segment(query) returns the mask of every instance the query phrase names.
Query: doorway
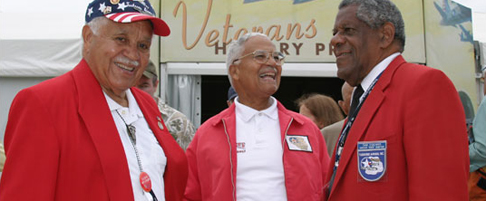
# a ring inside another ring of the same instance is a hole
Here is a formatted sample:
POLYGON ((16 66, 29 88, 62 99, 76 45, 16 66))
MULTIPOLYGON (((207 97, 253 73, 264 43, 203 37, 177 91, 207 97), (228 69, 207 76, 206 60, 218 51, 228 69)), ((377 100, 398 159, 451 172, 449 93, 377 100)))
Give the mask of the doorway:
MULTIPOLYGON (((278 100, 288 109, 298 112, 297 108, 294 101, 304 94, 309 93, 318 93, 330 96, 336 101, 341 99, 341 88, 344 81, 335 77, 282 77, 279 89, 273 96, 278 100)), ((227 92, 230 84, 227 76, 202 75, 201 94, 201 124, 211 117, 217 114, 227 108, 226 99, 227 101, 227 92)))

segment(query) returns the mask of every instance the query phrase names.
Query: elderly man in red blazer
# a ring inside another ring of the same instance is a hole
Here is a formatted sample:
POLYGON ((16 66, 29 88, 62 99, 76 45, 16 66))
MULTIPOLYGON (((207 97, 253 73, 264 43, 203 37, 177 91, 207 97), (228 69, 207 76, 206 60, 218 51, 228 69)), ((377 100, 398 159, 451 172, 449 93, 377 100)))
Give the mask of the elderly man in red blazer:
POLYGON ((12 104, 5 135, 5 145, 7 158, 0 186, 0 200, 37 200, 41 201, 64 200, 76 201, 101 200, 131 201, 136 200, 159 200, 176 201, 182 199, 187 177, 187 162, 184 153, 166 129, 156 104, 151 96, 133 87, 141 76, 149 60, 151 40, 154 33, 163 36, 169 35, 170 30, 164 21, 156 17, 153 9, 148 1, 138 1, 124 0, 117 1, 95 0, 88 7, 86 14, 86 24, 83 28, 82 35, 84 40, 83 59, 72 71, 19 92, 12 104))
POLYGON ((439 70, 406 62, 401 55, 405 43, 404 24, 400 12, 394 4, 387 0, 345 0, 340 3, 333 31, 332 44, 338 68, 338 76, 356 88, 353 95, 353 101, 346 124, 342 131, 331 160, 330 170, 327 177, 328 187, 328 200, 381 200, 385 201, 426 200, 468 200, 467 184, 469 161, 465 118, 459 97, 451 81, 439 70))

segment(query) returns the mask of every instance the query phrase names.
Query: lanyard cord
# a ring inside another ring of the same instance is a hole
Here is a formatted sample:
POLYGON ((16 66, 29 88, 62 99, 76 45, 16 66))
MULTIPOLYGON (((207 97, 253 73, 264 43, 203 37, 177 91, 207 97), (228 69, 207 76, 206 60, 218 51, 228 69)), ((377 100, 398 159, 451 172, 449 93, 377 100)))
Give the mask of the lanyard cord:
POLYGON ((373 81, 369 88, 366 91, 362 97, 362 99, 358 104, 355 110, 348 119, 348 120, 339 137, 337 145, 338 146, 336 150, 334 167, 333 168, 333 173, 330 180, 328 188, 329 193, 331 192, 334 180, 340 160, 341 154, 343 150, 346 139, 350 129, 354 122, 360 110, 362 105, 367 98, 369 94, 370 94, 376 83, 381 76, 381 72, 373 81))
POLYGON ((136 142, 135 131, 136 131, 134 126, 130 124, 129 126, 124 119, 116 109, 116 112, 126 126, 128 135, 131 143, 136 155, 138 166, 139 164, 139 168, 140 172, 144 172, 143 171, 141 160, 139 155, 138 150, 136 146, 136 142))
MULTIPOLYGON (((136 136, 135 134, 136 130, 135 126, 131 125, 132 124, 128 125, 124 119, 116 109, 116 112, 126 126, 128 135, 133 148, 135 152, 139 169, 141 173, 144 173, 141 161, 136 144, 136 136)), ((153 200, 153 201, 157 201, 158 200, 154 192, 153 193, 153 189, 150 189, 150 191, 148 193, 152 196, 153 200)))

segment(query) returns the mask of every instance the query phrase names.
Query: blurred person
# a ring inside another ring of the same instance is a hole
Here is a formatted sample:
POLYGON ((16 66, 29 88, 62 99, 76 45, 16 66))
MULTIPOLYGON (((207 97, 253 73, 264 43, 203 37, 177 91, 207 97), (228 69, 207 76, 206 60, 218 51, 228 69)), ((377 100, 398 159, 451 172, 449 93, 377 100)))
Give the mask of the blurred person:
MULTIPOLYGON (((335 146, 345 122, 345 118, 341 120, 325 127, 321 129, 321 131, 326 142, 328 153, 331 157, 334 150, 335 146)), ((339 106, 342 110, 346 116, 348 115, 350 104, 351 95, 353 91, 353 87, 351 87, 348 83, 344 82, 342 86, 341 91, 342 100, 338 101, 339 106)))
POLYGON ((474 142, 469 145, 470 167, 470 175, 468 183, 469 192, 470 200, 486 200, 486 82, 484 82, 484 77, 486 77, 486 65, 482 69, 483 76, 484 92, 484 96, 480 104, 473 122, 473 130, 474 142))
POLYGON ((405 44, 404 22, 397 7, 388 0, 345 0, 340 3, 333 30, 331 43, 336 59, 338 77, 355 87, 347 122, 341 134, 331 161, 330 171, 327 177, 328 185, 328 200, 392 200, 396 201, 415 200, 468 200, 467 183, 469 168, 468 143, 464 110, 454 85, 444 73, 437 69, 406 62, 402 56, 405 44))
POLYGON ((160 200, 177 201, 182 199, 187 177, 187 161, 182 150, 166 129, 153 98, 146 93, 134 87, 148 63, 153 35, 166 36, 170 34, 170 29, 164 21, 157 17, 149 1, 143 0, 134 1, 124 0, 115 1, 95 0, 88 5, 85 16, 86 24, 82 30, 83 45, 81 61, 74 69, 60 76, 20 91, 12 102, 5 134, 5 147, 7 158, 1 179, 0 192, 0 200, 34 200, 49 201, 56 200, 85 201, 89 200, 106 201, 160 200))
POLYGON ((167 104, 162 101, 159 97, 154 96, 158 85, 159 81, 156 70, 155 64, 150 60, 149 63, 143 74, 138 82, 137 87, 142 90, 146 92, 152 96, 158 105, 159 111, 161 112, 162 118, 168 129, 170 133, 181 147, 185 150, 193 138, 196 129, 187 117, 181 112, 171 107, 167 104))
POLYGON ((344 82, 342 86, 341 91, 342 100, 339 100, 338 103, 343 112, 346 116, 349 114, 349 110, 351 105, 351 96, 353 92, 354 88, 351 86, 346 82, 344 82))
POLYGON ((198 129, 193 140, 186 151, 189 164, 189 177, 185 195, 186 200, 218 201, 223 200, 243 200, 266 201, 275 200, 304 201, 315 201, 323 199, 323 183, 329 161, 324 140, 319 130, 312 121, 302 115, 288 110, 277 100, 272 96, 279 87, 284 57, 282 53, 276 51, 276 47, 266 35, 259 33, 247 33, 228 46, 228 52, 226 61, 228 77, 238 95, 231 106, 208 120, 198 129))
POLYGON ((227 103, 228 107, 232 106, 230 105, 233 104, 234 100, 237 96, 237 94, 233 87, 231 85, 228 90, 228 96, 227 103))
POLYGON ((299 109, 299 113, 311 119, 316 125, 320 129, 324 128, 324 127, 339 121, 343 119, 344 117, 337 103, 331 97, 320 94, 313 93, 309 94, 303 94, 300 98, 296 100, 297 105, 299 109))

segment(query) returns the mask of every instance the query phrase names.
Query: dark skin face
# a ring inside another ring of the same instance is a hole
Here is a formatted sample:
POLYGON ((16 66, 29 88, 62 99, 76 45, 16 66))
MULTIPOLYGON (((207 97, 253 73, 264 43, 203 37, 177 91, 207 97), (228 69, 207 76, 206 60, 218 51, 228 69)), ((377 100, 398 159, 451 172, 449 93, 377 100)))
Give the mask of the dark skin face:
POLYGON ((376 65, 388 56, 392 54, 395 48, 391 46, 393 41, 394 27, 391 23, 387 23, 382 27, 377 29, 373 29, 356 17, 357 5, 353 4, 340 9, 336 17, 333 32, 333 36, 331 40, 331 44, 334 48, 334 53, 336 57, 336 62, 338 69, 337 73, 338 77, 348 82, 351 86, 355 86, 361 83, 364 78, 376 65))
POLYGON ((143 73, 149 61, 151 43, 153 32, 152 27, 149 21, 142 21, 130 23, 116 23, 109 20, 104 25, 100 27, 96 35, 89 26, 83 26, 83 38, 84 42, 83 51, 83 57, 87 62, 96 78, 100 84, 104 92, 115 101, 123 106, 128 106, 128 102, 125 91, 129 88, 135 85, 143 73))
POLYGON ((152 96, 155 94, 159 82, 158 80, 154 83, 152 79, 149 78, 144 75, 140 78, 140 79, 137 84, 137 88, 138 88, 146 92, 152 96))
MULTIPOLYGON (((232 64, 229 69, 229 73, 232 79, 233 86, 238 94, 239 102, 257 110, 262 110, 268 108, 270 105, 270 96, 274 94, 278 90, 280 82, 282 67, 281 65, 277 65, 276 61, 271 56, 267 62, 262 64, 258 63, 254 60, 252 55, 241 58, 240 63, 232 64)), ((253 52, 257 50, 262 50, 270 52, 275 52, 276 48, 270 40, 262 36, 253 36, 244 45, 245 49, 242 55, 245 55, 253 52)))

